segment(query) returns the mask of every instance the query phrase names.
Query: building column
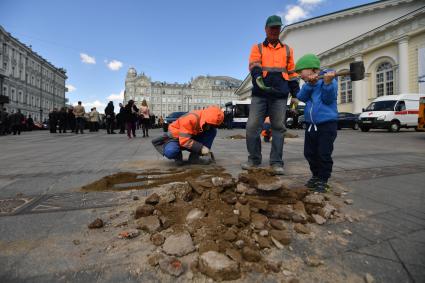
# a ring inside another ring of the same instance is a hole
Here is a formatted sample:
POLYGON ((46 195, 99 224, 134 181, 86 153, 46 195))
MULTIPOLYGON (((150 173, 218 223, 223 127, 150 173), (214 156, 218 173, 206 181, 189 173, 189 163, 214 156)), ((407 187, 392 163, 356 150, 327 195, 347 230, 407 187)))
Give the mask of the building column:
POLYGON ((362 94, 361 105, 362 109, 359 110, 361 110, 369 105, 370 101, 369 101, 370 79, 370 73, 365 73, 365 76, 363 80, 362 81, 362 94))
MULTIPOLYGON (((364 92, 365 89, 363 80, 359 80, 361 81, 354 81, 352 82, 353 100, 353 113, 361 113, 364 106, 364 102, 367 98, 367 93, 364 92)), ((359 54, 355 56, 354 61, 363 61, 363 59, 362 54, 359 54)))
POLYGON ((408 37, 402 37, 398 42, 398 51, 399 67, 399 71, 398 75, 399 79, 399 93, 408 93, 409 91, 408 85, 409 81, 408 71, 408 37))

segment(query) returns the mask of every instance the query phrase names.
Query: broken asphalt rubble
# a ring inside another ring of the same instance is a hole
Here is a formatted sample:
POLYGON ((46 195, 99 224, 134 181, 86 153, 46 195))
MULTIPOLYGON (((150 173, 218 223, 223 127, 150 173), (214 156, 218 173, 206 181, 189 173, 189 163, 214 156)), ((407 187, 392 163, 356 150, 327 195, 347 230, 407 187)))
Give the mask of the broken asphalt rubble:
MULTIPOLYGON (((282 262, 267 259, 267 255, 271 250, 282 249, 289 246, 296 235, 307 236, 311 233, 311 225, 324 225, 331 219, 344 218, 340 212, 340 206, 331 203, 326 195, 313 193, 304 187, 290 187, 278 177, 273 175, 271 170, 260 168, 239 174, 237 181, 222 170, 217 170, 212 174, 195 174, 182 181, 175 182, 163 193, 152 193, 148 198, 135 198, 134 202, 138 204, 126 221, 126 229, 117 234, 119 239, 134 239, 145 232, 156 250, 147 257, 150 268, 158 266, 160 271, 175 277, 186 273, 191 277, 204 275, 219 281, 243 278, 244 274, 252 271, 259 272, 281 272, 282 262), (182 260, 190 256, 190 261, 182 260)), ((306 265, 315 267, 324 263, 319 259, 309 257, 304 260, 306 265)), ((103 228, 103 221, 97 218, 88 228, 103 228)))

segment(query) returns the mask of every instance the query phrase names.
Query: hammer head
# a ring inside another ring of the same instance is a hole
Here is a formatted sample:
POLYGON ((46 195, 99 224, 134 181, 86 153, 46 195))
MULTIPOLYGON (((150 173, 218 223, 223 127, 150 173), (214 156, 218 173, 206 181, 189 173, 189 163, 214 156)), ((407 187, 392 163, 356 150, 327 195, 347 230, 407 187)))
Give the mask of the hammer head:
POLYGON ((351 81, 358 81, 364 79, 365 70, 363 61, 357 61, 350 63, 350 77, 351 81))

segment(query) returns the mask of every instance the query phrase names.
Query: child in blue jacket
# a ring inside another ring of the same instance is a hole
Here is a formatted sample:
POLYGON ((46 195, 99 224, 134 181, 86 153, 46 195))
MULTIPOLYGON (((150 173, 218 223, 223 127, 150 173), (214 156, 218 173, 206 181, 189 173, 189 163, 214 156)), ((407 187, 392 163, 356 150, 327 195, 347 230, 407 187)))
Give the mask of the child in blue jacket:
POLYGON ((325 192, 329 189, 328 180, 331 175, 333 163, 332 154, 334 146, 334 142, 337 136, 337 120, 338 116, 337 105, 337 83, 335 79, 335 72, 330 72, 324 73, 323 79, 319 79, 320 69, 320 60, 316 55, 310 54, 306 54, 297 61, 295 71, 300 74, 302 79, 306 82, 297 95, 298 99, 306 103, 304 114, 305 120, 307 125, 305 134, 304 155, 308 162, 312 173, 311 179, 307 182, 306 186, 315 191, 320 192, 325 192))

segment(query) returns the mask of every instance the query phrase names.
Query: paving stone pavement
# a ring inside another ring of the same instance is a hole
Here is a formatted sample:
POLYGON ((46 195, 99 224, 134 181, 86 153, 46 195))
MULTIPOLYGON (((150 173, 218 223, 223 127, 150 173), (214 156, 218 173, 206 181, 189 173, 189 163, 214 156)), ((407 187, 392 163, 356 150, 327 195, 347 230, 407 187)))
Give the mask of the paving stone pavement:
MULTIPOLYGON (((112 173, 130 171, 142 171, 151 168, 173 168, 174 164, 160 156, 153 149, 149 139, 138 138, 130 140, 124 135, 107 135, 102 131, 98 133, 54 135, 44 132, 25 132, 20 136, 0 136, 0 282, 122 282, 159 281, 153 274, 147 273, 136 277, 126 272, 124 258, 116 263, 102 262, 91 264, 74 260, 66 253, 72 253, 71 235, 79 232, 87 225, 87 221, 105 212, 111 207, 129 202, 134 195, 146 196, 153 190, 135 191, 86 193, 79 190, 80 187, 112 173), (54 243, 54 250, 48 243, 54 243)), ((324 259, 330 264, 362 274, 371 273, 378 282, 425 282, 425 134, 405 130, 395 134, 382 131, 373 131, 366 133, 350 130, 338 131, 334 154, 334 171, 331 183, 341 185, 349 189, 349 197, 354 200, 353 208, 366 217, 358 222, 329 225, 328 230, 335 233, 348 229, 354 233, 347 245, 341 245, 336 242, 325 248, 324 259)), ((236 134, 244 134, 244 130, 220 130, 213 147, 217 163, 235 176, 240 172, 239 164, 247 159, 245 140, 231 140, 226 137, 236 134)), ((297 130, 299 138, 285 139, 285 175, 303 180, 309 176, 308 166, 303 156, 303 131, 297 130)), ((270 144, 263 144, 263 164, 267 166, 270 144)), ((151 137, 159 136, 161 130, 151 130, 151 137)), ((252 276, 252 281, 259 280, 252 276)))

